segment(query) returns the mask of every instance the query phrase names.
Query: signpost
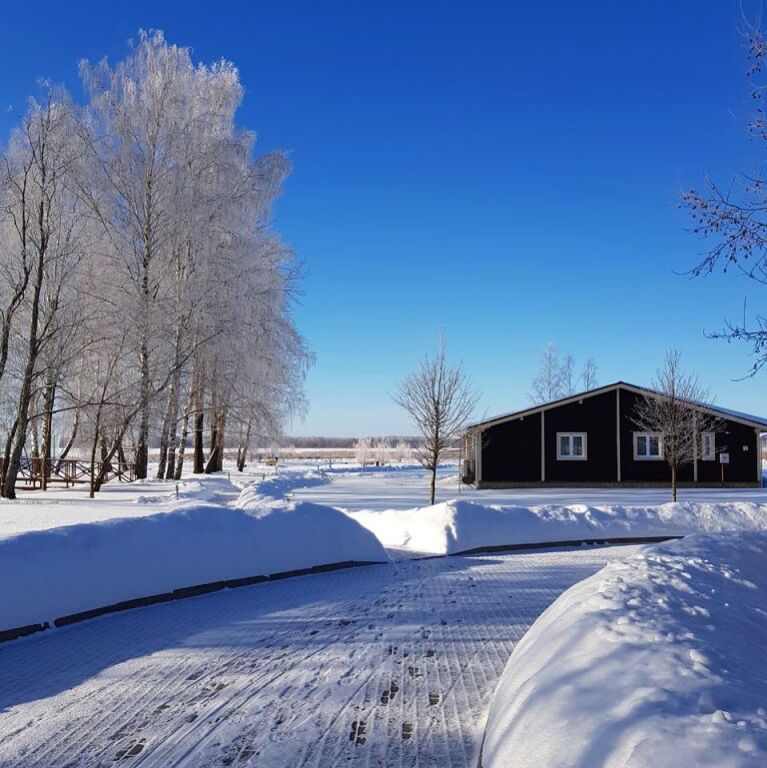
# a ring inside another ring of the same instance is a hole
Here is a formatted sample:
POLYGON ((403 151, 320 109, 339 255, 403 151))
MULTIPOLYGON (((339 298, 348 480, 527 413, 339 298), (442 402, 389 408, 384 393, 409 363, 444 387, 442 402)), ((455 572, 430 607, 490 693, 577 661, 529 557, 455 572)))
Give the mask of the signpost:
POLYGON ((725 483, 725 465, 729 463, 729 453, 725 452, 719 454, 721 473, 721 486, 724 487, 725 483))

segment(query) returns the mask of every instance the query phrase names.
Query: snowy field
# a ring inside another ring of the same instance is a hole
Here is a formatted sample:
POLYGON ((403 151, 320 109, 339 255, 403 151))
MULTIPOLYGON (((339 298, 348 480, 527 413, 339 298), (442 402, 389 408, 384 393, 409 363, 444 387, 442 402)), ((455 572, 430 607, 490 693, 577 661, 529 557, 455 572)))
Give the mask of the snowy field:
POLYGON ((179 483, 109 484, 95 501, 81 489, 56 490, 0 505, 0 619, 36 621, 192 585, 350 560, 389 562, 256 584, 108 615, 0 644, 0 766, 313 766, 476 766, 489 712, 483 768, 550 766, 650 766, 653 755, 668 754, 668 763, 739 767, 767 765, 767 651, 764 562, 767 552, 763 490, 682 490, 682 503, 669 505, 667 489, 457 491, 454 466, 440 472, 438 505, 425 509, 427 478, 422 469, 334 466, 332 473, 312 462, 296 462, 279 468, 186 479, 179 483), (450 553, 477 546, 730 530, 747 532, 693 537, 674 544, 568 548, 418 560, 417 553, 450 553), (657 661, 657 676, 645 673, 657 661))
MULTIPOLYGON (((374 468, 361 469, 350 466, 333 472, 331 484, 297 491, 295 497, 343 508, 350 511, 396 509, 423 507, 428 503, 427 483, 422 469, 414 467, 378 470, 374 468)), ((438 472, 437 502, 455 499, 464 499, 487 505, 520 505, 531 506, 552 504, 621 505, 654 505, 670 502, 670 488, 545 488, 475 489, 471 486, 457 484, 457 466, 446 466, 438 472)), ((680 488, 679 501, 704 502, 730 502, 735 500, 762 504, 767 503, 767 488, 680 488)), ((304 465, 318 467, 316 463, 304 465)))

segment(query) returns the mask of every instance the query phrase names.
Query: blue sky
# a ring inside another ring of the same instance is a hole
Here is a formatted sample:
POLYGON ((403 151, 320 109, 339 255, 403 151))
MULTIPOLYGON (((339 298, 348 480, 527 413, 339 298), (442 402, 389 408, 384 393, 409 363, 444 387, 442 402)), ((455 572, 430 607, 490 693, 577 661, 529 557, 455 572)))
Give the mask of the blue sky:
POLYGON ((518 1, 493 3, 137 2, 128 3, 37 3, 46 24, 30 26, 29 12, 18 3, 4 9, 0 63, 0 129, 6 136, 40 75, 64 82, 78 94, 78 59, 121 58, 139 27, 163 29, 169 41, 191 46, 197 60, 231 59, 239 66, 247 94, 239 120, 258 132, 261 149, 288 148, 295 167, 276 212, 276 225, 305 262, 306 277, 296 319, 318 359, 308 378, 309 414, 291 433, 337 435, 410 433, 408 421, 388 399, 396 381, 446 334, 450 354, 461 359, 482 394, 479 416, 524 407, 540 349, 551 341, 580 360, 594 356, 602 383, 619 379, 648 384, 667 346, 676 345, 723 405, 767 415, 765 376, 737 383, 750 364, 747 347, 705 339, 704 332, 741 313, 743 299, 764 312, 766 293, 735 274, 693 281, 679 274, 694 264, 703 245, 684 230, 689 221, 677 205, 682 191, 702 184, 706 174, 726 183, 735 168, 749 169, 763 151, 745 133, 749 107, 741 1, 651 0, 643 3, 518 1))

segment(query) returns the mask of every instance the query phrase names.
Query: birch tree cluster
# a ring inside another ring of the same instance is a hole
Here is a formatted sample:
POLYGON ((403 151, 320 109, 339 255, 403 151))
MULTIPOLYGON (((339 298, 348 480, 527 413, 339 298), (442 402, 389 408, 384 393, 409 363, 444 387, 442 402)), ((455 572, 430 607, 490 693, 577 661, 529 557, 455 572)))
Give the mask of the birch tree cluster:
POLYGON ((576 362, 574 357, 570 354, 563 355, 555 344, 548 343, 541 352, 539 360, 538 370, 531 383, 530 399, 533 404, 543 404, 574 395, 579 392, 591 390, 598 386, 597 366, 593 358, 589 358, 583 363, 580 372, 576 372, 576 362))
POLYGON ((78 106, 65 90, 44 83, 4 149, 0 171, 0 447, 2 454, 2 496, 13 498, 20 470, 32 458, 53 462, 76 456, 89 462, 93 492, 101 486, 110 467, 134 461, 137 478, 147 477, 151 448, 160 478, 179 478, 186 464, 198 472, 221 470, 226 449, 243 468, 252 441, 277 435, 288 418, 303 408, 303 382, 310 355, 292 320, 292 308, 301 266, 272 226, 273 204, 290 169, 284 152, 255 153, 255 134, 238 125, 235 118, 244 93, 236 67, 225 60, 208 66, 193 63, 189 50, 166 42, 161 32, 142 33, 124 60, 116 64, 82 62, 80 72, 88 100, 78 106))

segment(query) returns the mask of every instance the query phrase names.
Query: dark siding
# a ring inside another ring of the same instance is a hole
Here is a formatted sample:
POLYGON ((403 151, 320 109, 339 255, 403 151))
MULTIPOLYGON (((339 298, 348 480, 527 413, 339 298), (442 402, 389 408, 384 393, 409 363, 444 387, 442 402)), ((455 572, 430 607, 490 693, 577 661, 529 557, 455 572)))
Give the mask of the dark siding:
MULTIPOLYGON (((725 467, 725 481, 736 483, 757 483, 756 456, 758 449, 757 435, 753 428, 730 421, 725 421, 725 431, 716 434, 716 461, 698 461, 698 483, 714 483, 720 481, 721 473, 719 462, 719 452, 730 452, 730 464, 725 467), (746 451, 742 446, 748 446, 746 451)), ((629 482, 670 482, 670 470, 665 461, 635 461, 633 457, 633 434, 637 429, 631 418, 635 415, 635 404, 642 396, 626 390, 621 390, 621 421, 622 481, 629 482)), ((692 482, 694 477, 694 467, 690 463, 679 470, 679 482, 692 482)))
MULTIPOLYGON (((616 430, 616 390, 545 410, 545 440, 546 482, 554 485, 572 483, 612 483, 617 481, 616 430), (586 432, 588 460, 582 461, 556 461, 556 432, 586 432)), ((536 413, 487 428, 483 434, 482 463, 482 483, 532 484, 541 482, 541 413, 536 413)), ((710 484, 719 482, 721 469, 718 457, 723 450, 730 454, 730 464, 725 467, 725 482, 730 483, 757 483, 758 438, 754 429, 732 421, 726 421, 724 430, 716 435, 716 461, 698 461, 698 482, 710 484)), ((620 389, 620 406, 621 482, 632 484, 667 484, 670 480, 670 470, 665 461, 635 461, 633 455, 633 433, 638 430, 633 422, 635 404, 642 396, 628 390, 620 389)), ((691 483, 695 474, 691 464, 680 469, 679 483, 691 483)))
MULTIPOLYGON (((661 483, 670 482, 670 469, 664 460, 638 461, 634 459, 633 436, 634 432, 639 431, 633 420, 636 416, 635 405, 642 400, 642 396, 630 391, 621 389, 620 394, 621 420, 621 469, 623 482, 636 483, 656 482, 661 483)), ((679 482, 692 481, 693 476, 692 467, 688 466, 680 471, 679 482)))
POLYGON ((756 432, 753 428, 731 421, 724 421, 724 432, 718 432, 715 439, 716 451, 716 461, 698 461, 698 481, 708 483, 721 481, 721 468, 718 455, 723 452, 729 453, 730 463, 724 467, 725 475, 725 482, 757 482, 757 468, 758 442, 756 432))
POLYGON ((482 482, 541 482, 541 414, 534 414, 521 419, 517 419, 496 425, 487 429, 483 434, 482 463, 482 482))
POLYGON ((616 433, 616 391, 611 391, 545 411, 546 467, 546 481, 554 483, 565 482, 615 482, 617 478, 616 433), (557 432, 587 432, 587 459, 583 461, 557 460, 557 432))

